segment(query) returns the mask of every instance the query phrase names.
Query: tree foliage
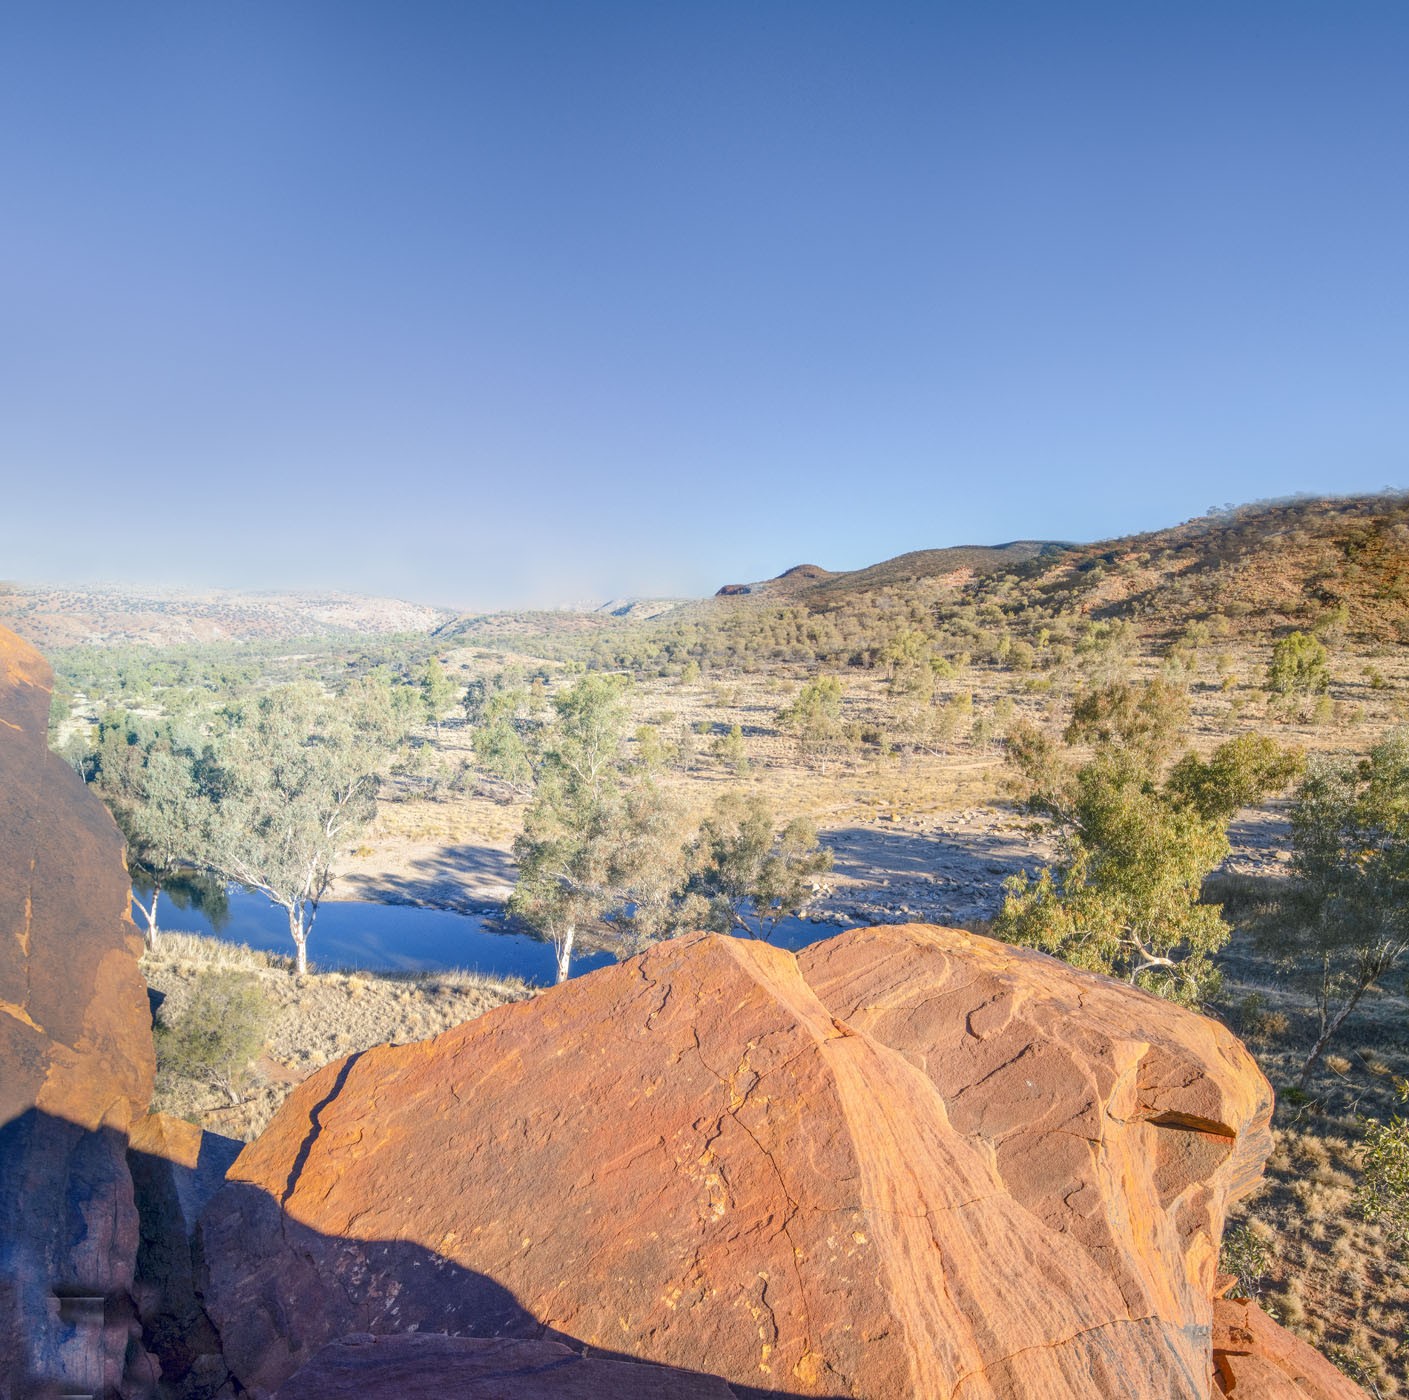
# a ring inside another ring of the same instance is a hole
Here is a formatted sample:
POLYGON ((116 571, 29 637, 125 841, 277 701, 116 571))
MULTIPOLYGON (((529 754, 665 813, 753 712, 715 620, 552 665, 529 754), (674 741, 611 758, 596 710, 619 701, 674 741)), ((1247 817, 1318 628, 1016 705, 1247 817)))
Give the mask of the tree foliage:
POLYGON ((1069 745, 1091 745, 1107 755, 1119 752, 1149 770, 1164 761, 1176 747, 1188 721, 1189 703, 1185 690, 1161 678, 1142 685, 1133 685, 1126 681, 1112 681, 1088 690, 1076 700, 1063 740, 1069 745))
POLYGON ((420 691, 427 715, 439 736, 442 717, 454 702, 456 691, 455 685, 446 674, 440 660, 432 655, 425 663, 420 680, 420 691))
POLYGON ((1364 1142, 1362 1160, 1363 1176, 1356 1194, 1356 1204, 1365 1220, 1381 1222, 1392 1244, 1402 1249, 1409 1249, 1409 1121, 1396 1114, 1388 1122, 1368 1124, 1364 1142))
POLYGON ((623 750, 627 713, 621 686, 613 679, 589 674, 552 702, 557 721, 543 739, 543 757, 534 776, 534 791, 514 850, 520 872, 509 906, 511 912, 547 937, 556 948, 558 981, 566 980, 577 935, 584 926, 611 918, 620 935, 634 939, 656 936, 670 926, 674 892, 683 880, 679 813, 644 766, 630 762, 623 750))
POLYGON ((735 777, 741 777, 747 773, 749 768, 747 749, 742 728, 737 722, 725 733, 716 737, 711 746, 711 751, 729 770, 735 777))
POLYGON ((1297 760, 1253 735, 1222 744, 1207 761, 1189 752, 1166 773, 1165 759, 1176 741, 1181 710, 1165 681, 1154 681, 1140 688, 1124 682, 1106 684, 1078 701, 1061 747, 1032 727, 1017 727, 1008 748, 1031 810, 1045 817, 1058 841, 1059 859, 1056 867, 1012 878, 994 932, 1001 938, 1055 954, 1077 966, 1123 977, 1149 991, 1186 1004, 1198 1004, 1216 988, 1219 976, 1212 959, 1231 934, 1218 906, 1201 902, 1204 879, 1228 855, 1227 824, 1238 807, 1291 780, 1297 760), (1069 751, 1075 743, 1094 745, 1094 754, 1078 763, 1069 751))
POLYGON ((202 763, 193 740, 178 735, 169 724, 139 721, 126 713, 106 716, 99 724, 92 780, 111 811, 126 841, 129 869, 153 888, 147 907, 133 894, 133 904, 145 920, 144 938, 148 947, 155 947, 159 932, 159 902, 163 889, 183 872, 199 863, 201 855, 200 830, 202 808, 197 775, 202 763))
POLYGON ((776 719, 780 726, 796 737, 800 754, 806 758, 825 757, 834 751, 844 739, 844 728, 842 722, 842 687, 838 676, 819 675, 805 683, 793 701, 777 713, 776 719))
POLYGON ((296 972, 307 972, 307 942, 319 906, 331 883, 334 857, 371 821, 378 784, 395 753, 388 743, 388 713, 378 704, 333 703, 310 683, 270 691, 234 713, 229 731, 217 746, 204 837, 203 862, 224 877, 258 891, 285 910, 296 951, 296 972))
POLYGON ((1290 699, 1324 694, 1329 688, 1330 676, 1328 655, 1324 644, 1315 636, 1299 631, 1295 631, 1275 642, 1267 674, 1267 688, 1275 696, 1290 699))
POLYGON ((1301 1085, 1367 992, 1382 981, 1409 953, 1409 736, 1401 733, 1382 740, 1360 761, 1314 760, 1297 791, 1292 812, 1294 889, 1260 928, 1260 942, 1312 991, 1318 1012, 1318 1034, 1301 1071, 1301 1085))
POLYGON ((488 774, 499 779, 514 789, 527 792, 533 775, 531 737, 534 731, 532 724, 525 717, 527 691, 507 691, 494 696, 483 705, 481 720, 474 736, 474 746, 477 763, 488 774))
POLYGON ((699 922, 722 933, 735 929, 769 940, 783 919, 797 916, 822 891, 821 878, 831 867, 831 854, 820 847, 814 823, 799 817, 777 830, 771 809, 761 796, 732 792, 722 796, 702 824, 692 845, 691 862, 693 869, 686 893, 704 901, 699 922))

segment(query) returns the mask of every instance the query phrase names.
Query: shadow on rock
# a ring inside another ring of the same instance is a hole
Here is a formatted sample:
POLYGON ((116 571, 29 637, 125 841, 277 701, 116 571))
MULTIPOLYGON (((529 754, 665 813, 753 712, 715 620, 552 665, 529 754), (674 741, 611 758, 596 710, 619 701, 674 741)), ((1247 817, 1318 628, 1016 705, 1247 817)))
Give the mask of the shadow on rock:
POLYGON ((581 1396, 608 1394, 656 1400, 785 1397, 791 1392, 751 1387, 593 1347, 543 1324, 497 1281, 410 1242, 330 1237, 297 1222, 266 1191, 234 1181, 220 1193, 219 1209, 207 1213, 201 1225, 198 1252, 201 1291, 219 1296, 220 1339, 226 1366, 253 1396, 305 1400, 326 1396, 411 1396, 407 1376, 433 1394, 432 1378, 466 1400, 502 1395, 581 1396))
POLYGON ((6 1220, 0 1235, 0 1397, 46 1397, 69 1393, 109 1394, 126 1381, 138 1386, 154 1376, 154 1368, 138 1346, 130 1264, 137 1246, 138 1221, 124 1159, 126 1135, 112 1128, 92 1129, 31 1107, 0 1127, 0 1202, 6 1220))

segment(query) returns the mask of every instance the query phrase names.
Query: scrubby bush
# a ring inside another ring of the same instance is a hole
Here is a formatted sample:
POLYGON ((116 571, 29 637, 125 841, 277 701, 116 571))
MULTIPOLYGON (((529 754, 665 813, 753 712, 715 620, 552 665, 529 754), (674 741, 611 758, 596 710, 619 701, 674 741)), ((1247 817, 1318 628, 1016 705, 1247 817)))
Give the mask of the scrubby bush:
POLYGON ((1409 1122, 1395 1114, 1389 1122, 1369 1124, 1365 1137, 1363 1161, 1364 1175, 1356 1197, 1357 1207, 1367 1220, 1381 1222, 1392 1243, 1402 1249, 1409 1248, 1409 1122))
POLYGON ((158 1078, 167 1088, 180 1081, 191 1081, 223 1090, 232 1105, 239 1102, 239 1092, 251 1065, 263 1049, 272 1011, 271 1002, 257 978, 228 967, 200 971, 184 1011, 169 1021, 159 1018, 155 1031, 158 1078))
POLYGON ((1286 699, 1323 695, 1330 687, 1329 659, 1324 644, 1315 636, 1295 630, 1275 644, 1267 675, 1267 688, 1272 695, 1286 699))
POLYGON ((1260 1294, 1262 1281, 1272 1267, 1274 1252, 1271 1242, 1251 1223, 1245 1222, 1228 1231, 1224 1238, 1220 1255, 1220 1270, 1236 1279, 1230 1291, 1234 1298, 1256 1298, 1260 1294))

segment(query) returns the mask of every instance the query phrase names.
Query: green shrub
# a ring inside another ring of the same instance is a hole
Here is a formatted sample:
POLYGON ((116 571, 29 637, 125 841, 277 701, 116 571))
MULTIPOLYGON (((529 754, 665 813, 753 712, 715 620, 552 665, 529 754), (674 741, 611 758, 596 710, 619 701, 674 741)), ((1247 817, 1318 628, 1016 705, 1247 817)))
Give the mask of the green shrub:
POLYGON ((1223 1273, 1234 1275, 1235 1282, 1230 1290, 1231 1296, 1239 1298, 1256 1298, 1260 1292, 1262 1280, 1271 1268, 1274 1257, 1273 1245, 1250 1223, 1244 1222, 1228 1232, 1224 1238, 1220 1255, 1220 1268, 1223 1273))
POLYGON ((1401 1248, 1409 1247, 1409 1122, 1397 1115, 1386 1123, 1371 1123, 1366 1132, 1363 1160, 1364 1175, 1356 1196, 1356 1205, 1366 1220, 1381 1222, 1392 1244, 1401 1248))
POLYGON ((258 979, 234 969, 224 968, 200 971, 185 1009, 171 1021, 159 1020, 155 1032, 158 1077, 167 1083, 184 1080, 220 1088, 234 1104, 252 1063, 263 1049, 272 1010, 271 1002, 258 979))
POLYGON ((1273 695, 1281 697, 1321 695, 1329 689, 1330 681, 1329 663, 1326 648, 1318 638, 1303 632, 1295 631, 1275 643, 1267 674, 1267 688, 1273 695))

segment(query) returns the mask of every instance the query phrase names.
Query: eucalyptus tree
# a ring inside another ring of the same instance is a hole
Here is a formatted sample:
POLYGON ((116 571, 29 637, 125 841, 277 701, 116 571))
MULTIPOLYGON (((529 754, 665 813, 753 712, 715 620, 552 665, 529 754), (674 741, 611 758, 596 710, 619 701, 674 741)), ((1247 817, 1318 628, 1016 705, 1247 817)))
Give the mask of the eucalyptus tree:
POLYGON ((320 905, 332 883, 334 859, 371 822, 379 780, 394 758, 394 721, 374 703, 375 693, 333 701, 311 684, 302 683, 266 693, 233 713, 228 731, 217 746, 206 811, 204 862, 221 876, 258 891, 286 912, 299 975, 307 972, 307 943, 320 905))
POLYGON ((1171 767, 1166 761, 1178 734, 1180 709, 1167 682, 1154 681, 1142 687, 1114 681, 1078 701, 1061 749, 1041 732, 1022 726, 1009 739, 1009 759, 1019 774, 1029 808, 1045 818, 1059 848, 1055 866, 1009 879, 1005 901, 993 928, 996 936, 1055 954, 1074 965, 1122 977, 1150 991, 1185 1004, 1197 1004, 1215 989, 1219 980, 1213 957, 1232 934, 1218 905, 1202 902, 1204 880, 1228 854, 1227 824, 1239 808, 1287 785, 1297 771, 1299 759, 1261 736, 1246 735, 1219 746, 1207 760, 1189 752, 1171 767), (1093 745, 1084 762, 1072 756, 1073 746, 1093 745))
POLYGON ((699 922, 720 932, 739 931, 768 941, 784 918, 797 916, 823 891, 822 878, 831 867, 832 855, 820 846, 815 825, 803 817, 778 828, 768 803, 760 796, 734 792, 723 794, 701 825, 691 847, 692 871, 685 895, 699 900, 699 922))
POLYGON ((792 702, 777 713, 776 720, 780 726, 796 736, 800 755, 806 758, 825 757, 842 744, 845 734, 842 718, 843 691, 840 679, 832 675, 818 675, 804 684, 792 702))
POLYGON ((1267 672, 1267 687, 1270 693, 1287 701, 1324 694, 1330 687, 1330 669, 1326 647, 1315 635, 1294 631, 1275 642, 1267 672))
POLYGON ((648 766, 632 761, 625 744, 627 712, 622 685, 615 679, 589 673, 553 701, 556 721, 543 737, 541 758, 533 773, 534 787, 521 834, 513 846, 520 873, 508 907, 555 946, 557 981, 567 979, 577 936, 584 926, 608 920, 621 937, 635 944, 673 929, 679 908, 676 896, 684 880, 684 846, 680 808, 665 795, 648 766))
POLYGON ((151 883, 150 904, 144 904, 134 891, 131 896, 132 905, 144 917, 144 939, 148 948, 155 948, 159 933, 159 900, 166 885, 181 872, 198 866, 202 859, 200 829, 203 806, 197 783, 198 756, 193 742, 177 735, 170 726, 137 721, 126 715, 108 715, 100 722, 93 782, 110 809, 126 841, 129 870, 151 883))
POLYGON ((442 717, 455 701, 456 689, 454 684, 445 673, 444 668, 438 657, 432 656, 427 660, 420 679, 420 689, 427 713, 439 738, 442 717))
POLYGON ((1294 886, 1291 895, 1263 923, 1259 939, 1312 990, 1319 1029, 1298 1078, 1300 1087, 1366 995, 1409 957, 1409 735, 1399 733, 1379 742, 1360 760, 1314 759, 1297 791, 1292 813, 1294 886))
POLYGON ((476 705, 477 714, 472 739, 476 765, 484 774, 500 783, 512 796, 523 797, 532 793, 536 766, 541 756, 539 739, 542 723, 533 713, 532 694, 528 688, 519 686, 496 691, 476 705))

